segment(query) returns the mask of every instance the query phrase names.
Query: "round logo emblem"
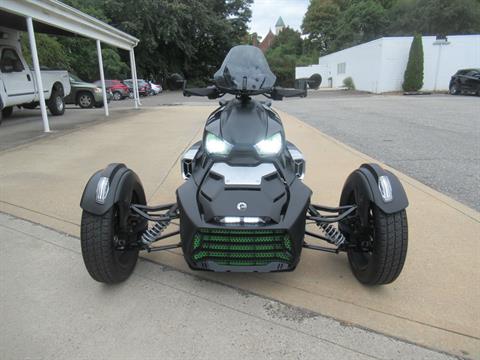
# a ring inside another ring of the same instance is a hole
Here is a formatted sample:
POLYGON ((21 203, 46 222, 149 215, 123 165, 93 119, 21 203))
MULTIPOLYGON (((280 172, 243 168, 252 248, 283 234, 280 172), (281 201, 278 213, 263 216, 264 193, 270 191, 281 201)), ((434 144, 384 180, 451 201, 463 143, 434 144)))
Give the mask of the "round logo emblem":
POLYGON ((247 204, 244 202, 239 202, 237 205, 237 209, 240 211, 245 211, 247 208, 247 204))

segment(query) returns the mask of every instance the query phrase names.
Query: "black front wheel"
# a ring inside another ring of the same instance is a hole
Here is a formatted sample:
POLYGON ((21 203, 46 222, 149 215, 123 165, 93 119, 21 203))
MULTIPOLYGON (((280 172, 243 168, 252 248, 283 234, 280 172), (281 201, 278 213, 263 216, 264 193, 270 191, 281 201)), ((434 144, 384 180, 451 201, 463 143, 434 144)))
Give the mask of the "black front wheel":
POLYGON ((101 216, 96 215, 83 211, 81 223, 81 245, 82 253, 85 265, 89 273, 93 279, 100 282, 113 284, 124 281, 130 276, 134 269, 138 258, 138 250, 134 249, 122 250, 118 249, 120 240, 122 241, 119 229, 119 223, 118 208, 115 206, 101 216))
POLYGON ((356 239, 356 246, 348 249, 348 257, 351 269, 356 278, 362 283, 368 285, 381 285, 393 282, 400 274, 404 265, 406 257, 408 244, 408 226, 406 212, 405 210, 390 214, 385 213, 380 209, 372 204, 368 216, 369 229, 358 229, 357 234, 361 234, 356 239))
POLYGON ((450 86, 449 91, 451 95, 459 95, 461 91, 460 92, 460 87, 458 83, 452 83, 450 86))

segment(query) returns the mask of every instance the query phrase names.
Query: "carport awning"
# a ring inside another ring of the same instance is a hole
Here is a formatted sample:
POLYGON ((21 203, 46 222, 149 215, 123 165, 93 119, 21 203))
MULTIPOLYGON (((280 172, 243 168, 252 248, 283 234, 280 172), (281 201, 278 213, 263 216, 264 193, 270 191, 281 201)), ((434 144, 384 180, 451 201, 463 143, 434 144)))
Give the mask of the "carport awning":
POLYGON ((80 11, 57 0, 0 0, 0 26, 7 28, 28 32, 33 64, 35 75, 35 81, 45 132, 50 131, 45 102, 42 79, 35 38, 35 32, 69 36, 78 36, 92 39, 96 41, 99 66, 100 78, 102 85, 103 100, 105 116, 109 116, 106 88, 104 76, 101 43, 129 51, 132 76, 135 108, 140 105, 135 61, 134 48, 138 43, 138 39, 80 11))
POLYGON ((0 25, 19 30, 26 31, 27 27, 25 21, 25 17, 30 17, 33 19, 36 32, 51 34, 55 35, 78 36, 99 40, 103 43, 126 50, 130 50, 138 44, 138 39, 80 11, 56 0, 0 0, 0 25))

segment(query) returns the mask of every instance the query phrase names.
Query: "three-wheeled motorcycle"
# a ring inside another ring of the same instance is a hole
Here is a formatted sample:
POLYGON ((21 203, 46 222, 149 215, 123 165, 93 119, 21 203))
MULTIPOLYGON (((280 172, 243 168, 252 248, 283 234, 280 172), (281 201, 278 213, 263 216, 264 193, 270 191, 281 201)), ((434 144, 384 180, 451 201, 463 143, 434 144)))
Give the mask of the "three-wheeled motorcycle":
POLYGON ((275 86, 276 80, 263 54, 257 47, 238 46, 231 49, 220 68, 214 75, 214 85, 206 88, 184 88, 184 96, 203 96, 214 99, 230 94, 230 100, 221 99, 219 107, 207 119, 202 139, 184 153, 180 165, 184 181, 176 192, 176 203, 155 206, 147 205, 143 186, 136 173, 121 163, 113 163, 95 173, 87 183, 82 198, 81 242, 83 258, 88 272, 97 281, 111 283, 123 282, 133 272, 140 250, 149 252, 180 248, 190 269, 220 272, 274 272, 295 270, 303 248, 334 253, 346 252, 352 272, 359 281, 368 285, 389 284, 399 276, 406 258, 408 237, 406 209, 408 202, 404 189, 395 175, 376 164, 365 164, 351 173, 344 185, 338 206, 328 207, 310 203, 312 192, 303 182, 306 166, 302 151, 286 139, 280 116, 271 108, 271 100, 281 100, 286 97, 305 97, 307 89, 288 89, 275 86), (180 241, 172 245, 158 245, 162 240, 179 235, 180 241), (307 241, 308 237, 328 243, 323 246, 307 241), (315 224, 315 231, 306 230, 307 224, 315 224), (259 95, 269 98, 264 102, 254 97, 259 95), (167 227, 176 225, 180 228, 167 232, 167 227))

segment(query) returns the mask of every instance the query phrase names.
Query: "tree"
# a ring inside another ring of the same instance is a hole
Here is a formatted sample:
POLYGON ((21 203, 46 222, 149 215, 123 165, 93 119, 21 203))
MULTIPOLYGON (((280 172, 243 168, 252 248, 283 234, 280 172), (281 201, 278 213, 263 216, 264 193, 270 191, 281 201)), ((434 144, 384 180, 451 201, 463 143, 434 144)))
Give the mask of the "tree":
POLYGON ((230 48, 239 43, 246 34, 247 24, 251 16, 250 6, 253 0, 179 0, 175 1, 163 0, 143 0, 131 1, 105 0, 105 10, 113 25, 137 37, 141 40, 136 50, 137 58, 137 64, 140 73, 159 78, 173 72, 183 73, 187 78, 200 78, 206 81, 219 65, 230 48))
POLYGON ((270 49, 266 52, 266 57, 272 70, 277 77, 277 84, 286 87, 291 87, 294 85, 295 77, 295 67, 297 64, 297 58, 302 56, 303 52, 303 42, 300 33, 286 26, 275 38, 270 49))
POLYGON ((283 53, 281 47, 277 48, 267 52, 266 56, 270 67, 272 71, 276 76, 277 80, 276 84, 285 87, 293 87, 295 80, 295 73, 296 59, 295 55, 283 53))
MULTIPOLYGON (((160 81, 168 74, 179 73, 186 75, 188 79, 197 79, 199 83, 208 81, 231 47, 240 43, 247 33, 248 23, 251 17, 250 6, 254 0, 77 0, 62 0, 67 4, 110 24, 140 39, 140 43, 135 49, 139 77, 153 78, 160 81)), ((55 37, 39 35, 39 54, 41 65, 63 68, 73 72, 85 80, 96 80, 99 76, 95 41, 81 38, 55 37)), ((122 78, 129 77, 129 53, 102 44, 102 49, 106 78, 122 78)), ((25 47, 28 55, 28 45, 25 41, 25 47)))
POLYGON ((322 54, 326 54, 385 36, 408 35, 419 33, 426 35, 450 35, 473 34, 480 32, 480 0, 311 0, 302 24, 302 30, 304 34, 308 34, 309 46, 314 46, 322 54))
POLYGON ((343 13, 336 29, 336 38, 333 44, 335 51, 348 47, 356 45, 373 40, 382 36, 388 23, 385 10, 377 0, 365 0, 352 3, 343 13))
POLYGON ((394 35, 409 35, 415 32, 421 33, 425 35, 444 35, 467 34, 474 34, 480 32, 480 1, 476 0, 397 0, 396 4, 390 9, 388 16, 390 22, 388 33, 394 35))
POLYGON ((423 87, 424 66, 423 67, 424 59, 423 52, 422 35, 415 35, 410 49, 408 62, 404 76, 404 81, 402 85, 404 91, 411 92, 418 91, 423 87))
POLYGON ((333 0, 311 0, 310 4, 303 20, 302 27, 303 34, 308 34, 309 39, 311 44, 316 46, 314 47, 321 52, 326 52, 331 48, 331 44, 336 37, 336 32, 341 9, 337 1, 333 0))
MULTIPOLYGON (((72 70, 70 62, 68 50, 60 43, 56 37, 43 34, 35 34, 35 36, 39 61, 42 67, 47 67, 53 69, 61 69, 72 70)), ((32 65, 29 39, 26 33, 22 33, 21 40, 22 52, 27 62, 32 65)))
POLYGON ((301 36, 299 32, 289 27, 286 27, 276 36, 272 44, 271 49, 281 48, 281 53, 287 53, 293 55, 301 55, 303 51, 303 42, 301 36))

